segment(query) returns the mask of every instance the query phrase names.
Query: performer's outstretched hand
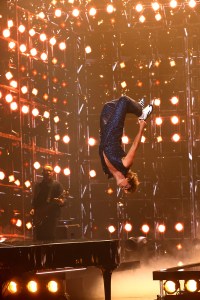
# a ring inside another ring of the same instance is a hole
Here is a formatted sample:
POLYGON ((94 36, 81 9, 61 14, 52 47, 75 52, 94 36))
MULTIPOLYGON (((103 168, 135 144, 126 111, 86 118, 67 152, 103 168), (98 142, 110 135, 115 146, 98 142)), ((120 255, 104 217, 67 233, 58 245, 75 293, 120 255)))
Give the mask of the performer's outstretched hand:
POLYGON ((142 119, 137 121, 139 121, 140 130, 142 130, 143 132, 143 130, 146 126, 147 124, 145 120, 142 119))

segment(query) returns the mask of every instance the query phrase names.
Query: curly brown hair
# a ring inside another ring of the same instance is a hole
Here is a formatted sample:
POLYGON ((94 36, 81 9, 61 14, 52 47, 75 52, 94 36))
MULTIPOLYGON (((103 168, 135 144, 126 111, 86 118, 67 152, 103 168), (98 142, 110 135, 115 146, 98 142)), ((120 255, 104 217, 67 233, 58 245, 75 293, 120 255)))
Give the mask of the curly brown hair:
POLYGON ((127 188, 127 192, 129 193, 132 193, 136 191, 140 183, 138 179, 138 175, 132 171, 130 170, 129 170, 126 176, 127 179, 128 177, 128 181, 131 186, 128 190, 127 188))

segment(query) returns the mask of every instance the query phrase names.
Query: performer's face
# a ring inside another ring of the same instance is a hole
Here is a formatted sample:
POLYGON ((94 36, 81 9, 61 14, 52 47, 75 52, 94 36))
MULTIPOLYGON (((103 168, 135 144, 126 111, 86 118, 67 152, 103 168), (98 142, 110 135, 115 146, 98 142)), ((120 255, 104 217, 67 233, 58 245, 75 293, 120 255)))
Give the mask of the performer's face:
POLYGON ((124 178, 123 181, 122 179, 118 185, 125 193, 128 193, 128 189, 132 187, 131 186, 129 182, 128 183, 128 178, 124 178))
POLYGON ((52 170, 44 169, 43 172, 43 176, 45 180, 50 180, 53 176, 53 171, 52 170))

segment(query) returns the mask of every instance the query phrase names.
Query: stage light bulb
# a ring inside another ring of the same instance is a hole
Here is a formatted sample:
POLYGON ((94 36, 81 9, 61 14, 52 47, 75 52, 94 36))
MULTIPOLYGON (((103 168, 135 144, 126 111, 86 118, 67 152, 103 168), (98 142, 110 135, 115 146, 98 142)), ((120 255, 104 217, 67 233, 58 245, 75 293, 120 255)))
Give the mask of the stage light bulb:
POLYGON ((176 8, 178 3, 177 2, 176 0, 171 0, 170 3, 170 7, 172 8, 176 8))
POLYGON ((71 173, 69 168, 65 168, 63 171, 64 175, 67 176, 71 174, 69 173, 71 173))
POLYGON ((20 186, 20 182, 17 178, 14 182, 15 185, 20 186))
POLYGON ((80 12, 76 7, 74 10, 73 8, 72 14, 74 17, 78 17, 80 13, 80 12))
POLYGON ((190 6, 188 7, 194 8, 196 5, 197 4, 195 0, 189 0, 188 5, 190 6))
POLYGON ((56 58, 54 58, 53 57, 52 62, 54 65, 58 63, 56 62, 58 62, 56 58))
POLYGON ((2 171, 0 171, 0 180, 4 180, 5 176, 5 173, 2 171))
POLYGON ((150 228, 148 224, 143 224, 141 228, 142 232, 147 234, 149 232, 150 228))
POLYGON ((50 113, 47 111, 46 110, 43 114, 44 118, 48 119, 50 117, 50 113))
POLYGON ((144 15, 141 15, 139 18, 139 22, 144 23, 146 19, 144 15))
POLYGON ((94 138, 90 137, 88 141, 88 143, 90 146, 94 146, 96 144, 96 140, 94 138))
MULTIPOLYGON (((187 291, 192 293, 197 292, 199 285, 197 281, 192 279, 190 280, 185 281, 184 285, 186 290, 187 290, 187 291)), ((192 296, 191 297, 192 299, 192 296)))
POLYGON ((126 223, 124 227, 125 231, 130 232, 132 229, 132 224, 128 223, 126 223))
POLYGON ((36 96, 38 95, 38 90, 35 88, 32 89, 32 94, 36 96))
POLYGON ((89 174, 91 178, 92 178, 96 176, 96 171, 94 170, 90 170, 89 174))
POLYGON ((14 87, 12 88, 17 88, 18 84, 16 80, 12 80, 10 83, 10 86, 14 87))
POLYGON ((176 133, 176 134, 173 135, 171 139, 172 139, 172 141, 176 142, 180 141, 180 135, 176 133))
POLYGON ((16 227, 22 227, 22 220, 18 219, 17 218, 16 227))
POLYGON ((66 48, 66 43, 65 42, 61 42, 59 45, 59 49, 61 50, 65 50, 66 48))
POLYGON ((48 282, 47 287, 48 291, 52 293, 56 293, 58 290, 58 283, 56 281, 52 280, 48 282))
POLYGON ((162 101, 158 98, 154 99, 154 105, 156 106, 160 106, 161 102, 162 101))
POLYGON ((26 227, 29 231, 32 227, 32 226, 31 222, 27 222, 26 225, 26 227))
POLYGON ((122 143, 124 144, 128 144, 129 143, 129 139, 128 136, 124 135, 122 138, 122 143))
POLYGON ((21 111, 25 114, 27 114, 29 111, 29 106, 25 105, 23 105, 21 111))
POLYGON ((55 116, 54 118, 54 122, 57 123, 61 120, 60 119, 59 116, 55 116))
POLYGON ((12 94, 7 94, 5 97, 5 99, 7 103, 11 103, 13 101, 13 97, 12 94))
POLYGON ((172 116, 170 119, 172 124, 176 125, 177 124, 179 123, 179 118, 176 116, 172 116))
POLYGON ((135 8, 137 12, 141 12, 143 9, 143 5, 140 3, 138 3, 135 8))
POLYGON ((174 294, 176 292, 177 288, 177 283, 173 281, 168 280, 168 282, 167 280, 164 284, 164 289, 166 292, 166 293, 170 294, 174 294))
POLYGON ((29 35, 33 37, 36 33, 34 29, 33 28, 29 30, 29 35))
POLYGON ((14 49, 16 45, 15 42, 11 42, 13 41, 9 42, 8 46, 9 46, 10 49, 14 49))
POLYGON ((25 31, 25 26, 21 24, 18 28, 18 30, 20 33, 24 33, 25 31))
POLYGON ((13 75, 10 71, 5 74, 5 75, 8 81, 9 80, 13 78, 13 75))
POLYGON ((184 229, 184 227, 182 223, 179 222, 175 224, 175 230, 179 232, 183 231, 184 229))
POLYGON ((18 289, 17 287, 17 283, 15 281, 11 281, 8 283, 6 283, 7 289, 10 294, 14 294, 17 293, 18 289))
POLYGON ((158 226, 158 230, 160 233, 164 233, 166 229, 166 226, 163 224, 159 224, 158 226))
POLYGON ((43 61, 47 60, 47 54, 44 52, 43 52, 40 57, 43 61))
POLYGON ((170 66, 172 67, 176 66, 176 62, 172 59, 170 61, 170 66))
POLYGON ((146 139, 146 137, 142 135, 141 139, 141 143, 145 143, 146 139))
POLYGON ((126 82, 124 81, 122 82, 121 83, 121 87, 124 88, 127 86, 126 82))
POLYGON ((178 104, 179 100, 177 96, 173 96, 170 100, 170 102, 174 105, 178 104))
POLYGON ((85 53, 88 54, 92 52, 92 50, 90 46, 86 46, 88 47, 85 47, 85 53))
POLYGON ((156 21, 160 21, 162 18, 161 14, 160 13, 156 13, 155 17, 156 21))
POLYGON ((162 123, 163 122, 161 117, 157 117, 155 120, 156 125, 160 126, 162 123))
POLYGON ((91 16, 95 16, 97 12, 96 8, 92 7, 91 9, 90 7, 89 14, 91 16))
POLYGON ((22 86, 21 88, 21 92, 24 94, 25 94, 29 91, 28 90, 27 86, 22 86))
POLYGON ((46 41, 47 37, 45 33, 41 33, 39 37, 42 42, 46 41))
POLYGON ((109 13, 110 14, 114 12, 114 6, 112 4, 108 4, 106 8, 108 14, 109 13))
POLYGON ((36 281, 31 280, 31 282, 30 280, 27 284, 27 290, 31 293, 36 293, 38 290, 38 286, 36 281))
POLYGON ((111 225, 108 226, 108 230, 110 233, 114 233, 116 230, 115 226, 111 225))
POLYGON ((27 179, 24 183, 24 185, 28 188, 31 186, 31 182, 28 180, 27 179))
POLYGON ((19 48, 22 53, 26 52, 27 47, 26 46, 25 44, 21 44, 19 48))
POLYGON ((54 172, 57 174, 61 172, 61 170, 60 165, 59 167, 58 165, 54 167, 54 172))
POLYGON ((61 17, 62 13, 61 9, 56 9, 54 13, 56 17, 61 17))
POLYGON ((159 3, 155 1, 154 3, 153 1, 151 5, 154 11, 157 11, 160 7, 159 3))
POLYGON ((38 15, 39 18, 44 19, 45 17, 45 16, 44 12, 40 12, 38 15))
POLYGON ((9 175, 8 178, 9 182, 14 182, 15 180, 15 179, 14 175, 9 175))
POLYGON ((36 161, 33 165, 36 170, 37 170, 41 167, 40 163, 36 161))
POLYGON ((10 30, 8 29, 4 29, 3 32, 3 36, 6 38, 10 37, 10 30))
POLYGON ((112 188, 108 188, 106 191, 106 193, 110 195, 114 193, 112 192, 114 192, 112 188))
POLYGON ((125 63, 123 62, 120 63, 120 68, 122 69, 126 67, 125 63))
POLYGON ((32 111, 32 115, 36 117, 37 116, 39 115, 39 110, 36 108, 35 107, 32 111))
POLYGON ((11 19, 7 21, 8 28, 10 28, 14 26, 14 24, 13 19, 12 21, 11 19))
POLYGON ((11 110, 14 111, 18 109, 18 104, 15 102, 11 102, 10 105, 11 110))
POLYGON ((60 135, 58 134, 57 133, 54 137, 55 141, 59 141, 60 139, 60 135))
POLYGON ((53 47, 56 43, 56 39, 57 38, 53 37, 49 40, 49 42, 53 47))
POLYGON ((159 143, 162 142, 163 138, 162 140, 162 136, 158 136, 157 139, 158 144, 159 143))

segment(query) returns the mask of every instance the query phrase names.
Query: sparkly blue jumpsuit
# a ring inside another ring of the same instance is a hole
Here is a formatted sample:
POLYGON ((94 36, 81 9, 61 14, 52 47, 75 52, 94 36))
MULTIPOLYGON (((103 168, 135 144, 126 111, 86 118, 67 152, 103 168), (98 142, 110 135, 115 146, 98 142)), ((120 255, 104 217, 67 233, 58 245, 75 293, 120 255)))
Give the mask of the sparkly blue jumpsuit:
POLYGON ((107 174, 109 178, 113 177, 112 173, 109 170, 106 164, 104 159, 103 152, 111 164, 126 177, 129 168, 124 167, 122 162, 122 158, 127 156, 122 147, 122 143, 121 138, 122 138, 125 119, 127 113, 131 113, 136 115, 137 117, 141 116, 142 112, 142 107, 139 103, 132 99, 126 96, 123 96, 118 99, 110 101, 105 104, 102 110, 100 118, 100 138, 99 153, 101 160, 102 167, 105 174, 107 174))

